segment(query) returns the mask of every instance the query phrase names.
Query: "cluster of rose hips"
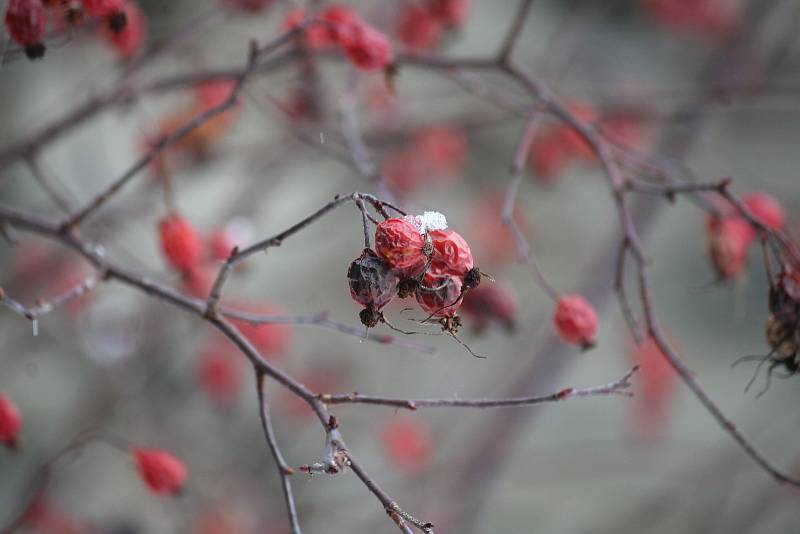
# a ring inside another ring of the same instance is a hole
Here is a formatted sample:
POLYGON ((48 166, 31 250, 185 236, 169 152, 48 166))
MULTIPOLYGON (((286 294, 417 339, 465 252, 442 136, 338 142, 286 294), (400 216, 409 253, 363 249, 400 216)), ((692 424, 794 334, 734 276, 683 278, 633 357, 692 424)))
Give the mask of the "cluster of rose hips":
POLYGON ((460 324, 457 312, 463 301, 464 292, 479 285, 481 276, 480 271, 474 265, 471 251, 465 239, 455 231, 446 228, 444 216, 435 212, 427 212, 422 216, 406 216, 386 219, 377 225, 375 236, 375 250, 367 248, 349 265, 348 278, 352 298, 364 307, 359 317, 365 326, 372 327, 385 320, 380 310, 396 296, 404 298, 414 295, 420 308, 430 315, 427 321, 435 317, 446 331, 454 333, 460 324))
POLYGON ((27 57, 31 59, 43 57, 46 47, 44 41, 49 21, 54 30, 60 31, 83 23, 87 18, 102 21, 100 30, 103 37, 124 59, 130 57, 138 51, 144 41, 145 31, 145 21, 143 13, 134 0, 9 0, 5 15, 5 24, 11 39, 23 48, 27 57))
POLYGON ((446 30, 456 29, 462 25, 468 15, 469 5, 469 0, 425 0, 421 2, 408 2, 403 4, 396 18, 395 33, 398 39, 410 52, 415 53, 427 51, 437 46, 440 42, 446 30))
MULTIPOLYGON (((713 267, 720 279, 727 280, 737 277, 744 269, 748 253, 757 235, 757 231, 749 221, 740 215, 734 207, 726 203, 720 206, 716 213, 710 216, 707 222, 707 226, 709 249, 709 255, 713 267)), ((769 229, 777 231, 782 229, 786 219, 784 211, 779 202, 770 195, 763 193, 751 193, 742 196, 742 202, 756 219, 769 229)))
MULTIPOLYGON (((335 4, 329 4, 319 11, 311 23, 303 32, 300 42, 305 46, 315 49, 340 48, 352 64, 361 70, 368 71, 387 69, 393 61, 392 47, 386 36, 363 20, 354 10, 346 6, 335 4)), ((288 13, 283 23, 284 29, 289 30, 299 27, 310 15, 305 9, 295 8, 288 13)))

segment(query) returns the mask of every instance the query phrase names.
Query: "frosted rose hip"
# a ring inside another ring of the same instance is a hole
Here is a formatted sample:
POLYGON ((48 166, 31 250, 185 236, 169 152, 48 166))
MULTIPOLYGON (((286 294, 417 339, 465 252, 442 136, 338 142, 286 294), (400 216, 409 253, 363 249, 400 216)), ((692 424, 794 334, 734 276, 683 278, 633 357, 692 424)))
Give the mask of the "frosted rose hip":
POLYGON ((427 260, 423 252, 425 240, 416 227, 408 221, 401 218, 390 218, 377 225, 375 237, 375 248, 377 253, 389 263, 394 269, 411 269, 424 266, 427 260))
POLYGON ((591 304, 578 294, 561 296, 557 302, 553 320, 557 333, 562 340, 568 343, 589 347, 593 345, 598 328, 598 318, 591 304))
POLYGON ((178 458, 162 450, 157 449, 135 448, 132 452, 139 475, 150 491, 157 495, 174 495, 181 491, 187 475, 185 466, 178 458))
POLYGON ((9 397, 4 394, 0 393, 0 442, 10 448, 14 448, 17 442, 19 433, 22 425, 21 417, 17 406, 13 403, 9 397))

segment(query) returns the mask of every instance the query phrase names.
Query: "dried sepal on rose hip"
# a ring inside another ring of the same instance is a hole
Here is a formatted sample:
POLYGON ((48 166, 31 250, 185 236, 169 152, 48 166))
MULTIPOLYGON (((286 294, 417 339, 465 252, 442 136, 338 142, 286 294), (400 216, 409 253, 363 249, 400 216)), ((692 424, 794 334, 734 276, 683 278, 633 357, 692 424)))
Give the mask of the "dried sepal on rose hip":
POLYGON ((182 490, 187 476, 186 468, 181 460, 166 451, 152 448, 133 448, 132 452, 138 473, 143 482, 152 493, 165 496, 176 495, 182 490))
POLYGON ((371 249, 365 248, 360 256, 350 263, 347 274, 351 297, 364 308, 359 315, 362 323, 368 327, 373 327, 385 320, 380 310, 389 303, 396 293, 397 289, 397 277, 391 266, 371 249))
POLYGON ((757 360, 761 362, 755 372, 746 389, 750 387, 757 377, 763 363, 769 362, 766 387, 757 395, 762 395, 769 387, 769 380, 776 368, 784 367, 788 377, 800 373, 800 269, 791 265, 784 266, 779 274, 773 277, 767 264, 770 280, 770 284, 768 304, 770 312, 766 322, 765 336, 771 351, 765 356, 747 356, 735 361, 734 366, 742 361, 757 360))
POLYGON ((44 56, 45 46, 43 42, 46 26, 46 20, 47 16, 45 7, 41 0, 9 0, 5 15, 5 25, 11 39, 19 45, 23 47, 26 55, 30 59, 36 59, 44 56))
POLYGON ((22 425, 22 419, 18 408, 7 395, 0 393, 0 444, 2 444, 10 449, 16 449, 19 435, 22 425))
POLYGON ((139 5, 133 0, 126 0, 122 5, 123 13, 116 16, 116 20, 122 20, 123 15, 125 21, 124 26, 118 23, 104 26, 101 33, 104 39, 110 46, 119 58, 123 60, 128 60, 136 56, 144 46, 147 36, 147 19, 139 5))
POLYGON ((553 320, 555 328, 560 338, 567 343, 581 346, 585 350, 591 348, 595 345, 595 338, 598 328, 598 320, 595 310, 587 300, 580 295, 572 294, 561 296, 557 300, 553 320))
POLYGON ((127 14, 125 8, 126 0, 82 0, 84 10, 89 16, 101 18, 106 20, 109 30, 114 33, 120 33, 127 25, 127 14))

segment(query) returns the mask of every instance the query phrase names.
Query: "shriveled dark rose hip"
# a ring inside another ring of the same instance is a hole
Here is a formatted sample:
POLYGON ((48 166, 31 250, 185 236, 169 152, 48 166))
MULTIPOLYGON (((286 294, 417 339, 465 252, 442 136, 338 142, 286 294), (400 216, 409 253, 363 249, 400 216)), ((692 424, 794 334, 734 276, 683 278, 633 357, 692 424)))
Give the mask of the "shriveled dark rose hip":
POLYGON ((379 310, 389 303, 396 293, 397 285, 397 278, 390 265, 370 249, 364 249, 361 255, 351 263, 348 269, 348 281, 352 299, 366 308, 360 314, 361 322, 369 327, 375 326, 382 318, 379 310))

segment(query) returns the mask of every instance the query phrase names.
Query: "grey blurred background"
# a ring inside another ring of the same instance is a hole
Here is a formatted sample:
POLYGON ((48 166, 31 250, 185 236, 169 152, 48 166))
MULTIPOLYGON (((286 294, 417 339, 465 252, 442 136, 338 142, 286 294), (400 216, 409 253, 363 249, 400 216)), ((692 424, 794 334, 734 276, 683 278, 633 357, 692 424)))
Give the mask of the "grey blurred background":
MULTIPOLYGON (((15 455, 0 450, 0 526, 18 513, 41 466, 80 430, 96 429, 175 452, 191 471, 185 494, 172 501, 146 494, 125 454, 98 442, 56 464, 47 498, 92 532, 199 532, 204 513, 223 508, 242 532, 288 533, 278 477, 260 432, 253 380, 243 367, 241 390, 234 401, 221 405, 200 392, 193 377, 194 360, 211 335, 209 327, 163 303, 113 283, 100 285, 77 313, 62 309, 42 318, 35 338, 29 322, 4 309, 0 315, 0 390, 14 398, 24 415, 23 449, 15 455)), ((637 440, 632 418, 636 398, 595 398, 507 411, 421 410, 411 415, 430 427, 435 448, 430 463, 420 473, 405 473, 382 450, 378 431, 396 412, 382 407, 346 406, 334 408, 349 446, 392 497, 412 513, 442 526, 437 532, 656 533, 789 533, 800 526, 799 492, 778 485, 743 454, 684 387, 679 386, 656 436, 637 440)), ((703 87, 725 41, 659 26, 631 1, 536 1, 514 56, 564 96, 602 107, 642 101, 652 118, 655 151, 667 157, 684 138, 692 143, 680 159, 704 180, 732 176, 738 192, 765 190, 781 200, 793 229, 800 204, 798 139, 797 28, 800 5, 793 1, 733 3, 747 17, 761 9, 764 19, 734 72, 731 98, 710 97, 695 117, 682 113, 703 87), (758 90, 735 90, 751 78, 758 90)), ((436 355, 364 342, 355 337, 312 327, 294 327, 293 347, 276 365, 301 378, 321 373, 335 392, 355 391, 401 397, 502 397, 517 383, 531 395, 610 382, 631 366, 626 328, 611 291, 618 230, 616 211, 599 169, 576 164, 552 187, 526 177, 518 200, 542 270, 559 291, 587 293, 602 315, 597 348, 585 354, 554 341, 550 321, 552 303, 533 283, 525 267, 512 263, 492 266, 490 273, 518 296, 518 328, 512 335, 496 327, 479 337, 464 330, 463 339, 487 360, 475 359, 448 337, 414 338, 437 347, 436 355)), ((717 285, 706 255, 705 212, 682 198, 673 205, 661 204, 645 242, 654 263, 655 303, 686 361, 735 423, 777 464, 798 471, 798 378, 777 381, 758 399, 761 381, 744 394, 754 366, 729 367, 740 356, 765 353, 766 276, 755 247, 745 276, 735 284, 717 285)), ((288 66, 247 83, 239 120, 216 144, 207 161, 175 170, 171 180, 178 209, 206 234, 236 215, 250 219, 256 240, 274 234, 342 192, 373 190, 368 180, 312 143, 300 141, 273 102, 296 89, 298 70, 288 66)), ((455 182, 423 186, 404 201, 410 211, 438 210, 472 243, 477 200, 506 186, 509 165, 525 119, 471 94, 442 73, 403 67, 395 83, 400 117, 388 125, 360 110, 367 145, 376 162, 423 125, 440 122, 462 123, 469 140, 469 163, 455 182)), ((358 327, 357 308, 348 295, 344 272, 362 247, 359 213, 345 206, 268 254, 254 256, 226 288, 231 302, 272 304, 291 315, 329 311, 332 318, 358 327)), ((19 139, 109 87, 123 67, 91 35, 80 35, 38 62, 10 61, 0 70, 0 147, 19 139)), ((164 114, 188 101, 189 91, 171 91, 116 106, 68 133, 41 153, 40 163, 65 199, 78 206, 126 169, 141 152, 142 138, 164 114)), ((102 243, 110 257, 153 278, 181 287, 160 256, 154 227, 165 211, 159 186, 144 172, 107 206, 85 233, 102 243)), ((249 38, 265 42, 277 34, 288 6, 279 2, 257 17, 228 12, 211 17, 180 46, 134 74, 141 83, 179 73, 243 64, 249 38)), ((351 474, 294 478, 302 525, 307 533, 392 532, 394 528, 374 499, 351 474)), ((0 281, 9 294, 28 303, 54 295, 54 281, 65 269, 89 269, 73 256, 35 236, 19 232, 20 246, 0 245, 0 281)), ((474 0, 467 24, 444 43, 442 55, 483 56, 497 49, 518 2, 474 0)), ((324 435, 316 421, 293 414, 276 384, 269 384, 278 439, 292 466, 320 459, 324 435)), ((338 101, 349 89, 350 70, 342 62, 325 62, 319 72, 327 114, 305 132, 341 144, 338 101)), ((181 28, 193 17, 218 8, 214 1, 143 1, 152 42, 181 28)), ((22 162, 1 170, 1 201, 51 216, 58 214, 22 162)), ((523 98, 519 88, 498 76, 480 72, 481 84, 523 98)), ((357 7, 379 26, 391 7, 363 1, 357 7)), ((389 312, 401 326, 406 324, 396 305, 389 312)))

